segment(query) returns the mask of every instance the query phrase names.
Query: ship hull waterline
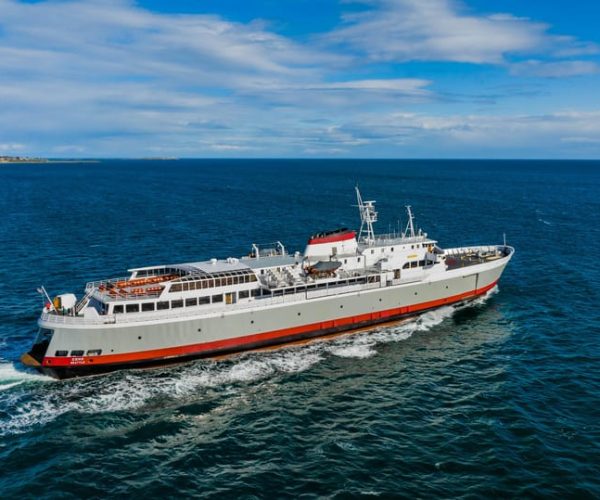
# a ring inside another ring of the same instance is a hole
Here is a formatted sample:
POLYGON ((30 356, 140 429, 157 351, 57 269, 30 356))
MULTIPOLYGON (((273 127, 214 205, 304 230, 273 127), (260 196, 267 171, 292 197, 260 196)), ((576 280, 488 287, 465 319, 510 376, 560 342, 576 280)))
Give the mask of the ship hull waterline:
POLYGON ((198 350, 194 350, 194 346, 186 346, 185 350, 192 352, 169 352, 167 348, 160 353, 132 353, 131 359, 105 363, 90 362, 83 364, 57 366, 48 364, 63 361, 56 358, 45 358, 43 363, 39 363, 30 352, 23 355, 22 362, 44 374, 57 379, 66 379, 105 374, 116 371, 131 369, 154 368, 185 363, 200 359, 225 357, 243 352, 283 346, 338 334, 362 331, 361 335, 369 332, 362 332, 376 326, 394 323, 446 306, 470 302, 492 290, 497 284, 497 280, 488 285, 456 296, 412 306, 407 312, 404 308, 377 312, 368 319, 362 320, 352 317, 339 322, 331 321, 332 326, 325 328, 314 328, 314 325, 308 325, 304 328, 290 329, 289 334, 285 331, 275 332, 266 332, 262 334, 249 336, 247 341, 242 338, 232 339, 236 342, 211 343, 197 346, 198 350))

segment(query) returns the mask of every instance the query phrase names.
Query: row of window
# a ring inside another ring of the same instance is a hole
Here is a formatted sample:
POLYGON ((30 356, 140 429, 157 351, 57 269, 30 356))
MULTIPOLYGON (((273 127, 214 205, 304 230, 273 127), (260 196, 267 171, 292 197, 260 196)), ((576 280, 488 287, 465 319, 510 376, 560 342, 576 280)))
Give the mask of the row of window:
POLYGON ((257 281, 257 277, 253 274, 248 274, 236 276, 230 276, 218 278, 210 278, 196 281, 192 281, 180 283, 175 283, 171 285, 170 292, 178 292, 203 289, 224 286, 255 282, 257 281))
MULTIPOLYGON (((186 307, 193 307, 213 303, 222 303, 224 300, 224 294, 215 294, 217 295, 197 297, 167 301, 136 303, 122 305, 118 304, 113 307, 113 314, 148 312, 152 312, 156 310, 164 310, 181 308, 186 307)), ((254 296, 258 295, 259 290, 245 290, 237 293, 237 297, 240 299, 248 298, 250 295, 254 296)), ((235 303, 236 293, 225 293, 225 300, 228 304, 235 303)))
POLYGON ((160 268, 156 268, 144 270, 137 271, 136 275, 136 279, 139 278, 158 276, 181 275, 182 271, 179 268, 161 267, 160 268))
MULTIPOLYGON (((427 244, 421 244, 411 245, 411 249, 420 248, 425 248, 431 244, 429 243, 427 244)), ((370 254, 374 254, 376 250, 372 249, 370 254)), ((394 247, 390 247, 390 251, 392 252, 394 251, 394 247)), ((385 249, 386 248, 381 248, 381 252, 384 253, 385 249)))
MULTIPOLYGON (((87 350, 86 356, 96 356, 101 355, 102 351, 101 349, 95 349, 91 350, 87 350)), ((65 350, 58 350, 54 353, 56 357, 64 357, 69 355, 69 351, 65 350)), ((72 350, 70 355, 73 356, 83 356, 84 354, 84 350, 72 350)))
POLYGON ((403 269, 413 268, 422 267, 434 264, 434 261, 426 260, 419 260, 421 261, 416 261, 408 262, 403 265, 403 269))

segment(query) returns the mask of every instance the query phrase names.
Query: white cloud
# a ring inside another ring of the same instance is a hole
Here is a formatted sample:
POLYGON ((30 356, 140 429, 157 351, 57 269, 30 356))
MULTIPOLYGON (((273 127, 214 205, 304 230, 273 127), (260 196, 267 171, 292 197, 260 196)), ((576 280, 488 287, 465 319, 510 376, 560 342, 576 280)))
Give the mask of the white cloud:
POLYGON ((361 2, 372 6, 370 10, 346 16, 347 25, 326 35, 325 39, 332 43, 349 46, 374 61, 397 61, 426 60, 478 63, 504 64, 508 54, 547 53, 559 51, 573 55, 595 53, 599 49, 595 45, 579 42, 570 37, 549 35, 547 25, 507 14, 476 15, 470 13, 460 2, 451 0, 368 0, 361 2))
POLYGON ((0 119, 0 137, 9 134, 18 141, 34 137, 34 149, 60 153, 57 144, 67 143, 73 147, 66 152, 77 153, 79 147, 88 154, 121 155, 125 154, 142 155, 149 146, 193 155, 211 148, 217 151, 263 150, 271 144, 263 136, 262 126, 274 130, 330 108, 347 109, 369 102, 373 104, 391 99, 427 99, 433 94, 426 88, 430 82, 420 79, 362 79, 338 82, 332 76, 338 67, 349 62, 345 56, 290 39, 269 31, 263 22, 236 23, 211 15, 179 15, 150 12, 126 0, 100 0, 23 3, 11 0, 0 0, 0 99, 3 109, 0 119), (258 137, 264 145, 248 144, 258 137), (236 129, 236 138, 232 138, 231 129, 236 129))
POLYGON ((17 152, 21 151, 25 149, 25 145, 24 144, 14 143, 0 143, 0 152, 6 153, 11 152, 17 152))
POLYGON ((600 65, 592 61, 584 61, 580 60, 568 61, 549 61, 530 60, 516 63, 510 65, 510 70, 513 75, 554 78, 568 77, 584 75, 588 75, 600 73, 600 65))
POLYGON ((600 145, 600 136, 595 137, 565 137, 561 138, 561 142, 567 143, 596 145, 600 145))
POLYGON ((229 144, 213 144, 209 146, 209 148, 216 151, 250 151, 254 149, 256 149, 255 148, 248 146, 244 146, 229 144))
POLYGON ((552 141, 569 149, 584 144, 592 153, 597 132, 589 117, 524 116, 443 115, 443 108, 430 113, 398 112, 441 103, 434 82, 427 78, 381 78, 379 74, 397 74, 387 66, 370 66, 370 62, 427 59, 506 64, 517 75, 543 71, 548 77, 596 72, 594 63, 574 61, 507 63, 507 54, 535 51, 592 52, 595 48, 566 37, 551 37, 545 25, 507 15, 474 16, 448 0, 373 0, 371 10, 348 17, 344 26, 330 34, 327 48, 320 40, 296 41, 273 32, 263 22, 235 23, 217 16, 153 13, 127 0, 46 1, 31 3, 0 0, 0 151, 17 151, 33 155, 148 156, 150 152, 166 156, 230 155, 235 156, 367 155, 400 156, 420 150, 426 156, 431 146, 460 157, 505 143, 509 148, 552 141), (335 43, 354 46, 359 57, 335 49, 335 43))
POLYGON ((432 156, 453 157, 475 156, 488 157, 508 157, 523 156, 549 158, 556 156, 600 155, 600 111, 583 112, 564 111, 542 115, 451 115, 447 116, 415 113, 392 113, 385 115, 362 115, 359 120, 347 123, 341 128, 349 136, 358 141, 362 140, 393 157, 393 150, 397 156, 410 155, 417 151, 425 151, 431 147, 432 156), (582 152, 581 143, 591 147, 582 152), (398 145, 393 149, 388 148, 391 143, 398 145))

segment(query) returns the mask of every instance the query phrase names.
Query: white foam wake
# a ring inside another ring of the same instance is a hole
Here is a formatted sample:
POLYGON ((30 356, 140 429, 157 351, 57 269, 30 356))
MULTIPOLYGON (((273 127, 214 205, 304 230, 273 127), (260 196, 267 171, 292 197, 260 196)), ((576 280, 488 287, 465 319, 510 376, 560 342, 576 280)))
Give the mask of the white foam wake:
POLYGON ((52 378, 34 372, 19 370, 15 367, 14 363, 8 362, 0 362, 0 391, 3 391, 26 382, 36 381, 37 382, 43 382, 52 381, 52 378))

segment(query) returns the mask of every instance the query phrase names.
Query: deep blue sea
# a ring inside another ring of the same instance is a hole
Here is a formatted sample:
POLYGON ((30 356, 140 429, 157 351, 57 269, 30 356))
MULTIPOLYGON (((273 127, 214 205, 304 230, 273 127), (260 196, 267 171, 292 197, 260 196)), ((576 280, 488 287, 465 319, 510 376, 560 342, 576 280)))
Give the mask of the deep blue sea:
POLYGON ((0 165, 0 496, 4 498, 84 497, 333 498, 361 497, 450 498, 525 497, 600 498, 600 162, 538 161, 367 161, 238 160, 114 161, 71 164, 0 165), (504 234, 517 251, 495 291, 467 307, 439 309, 408 323, 304 345, 147 371, 123 371, 95 378, 56 381, 25 369, 17 360, 33 341, 42 301, 35 289, 43 283, 51 294, 73 291, 80 295, 86 281, 122 275, 131 267, 246 255, 252 242, 283 241, 290 251, 302 250, 309 234, 320 230, 359 225, 353 190, 357 182, 365 198, 377 200, 380 233, 396 227, 406 204, 412 204, 419 225, 443 246, 500 243, 504 234))

